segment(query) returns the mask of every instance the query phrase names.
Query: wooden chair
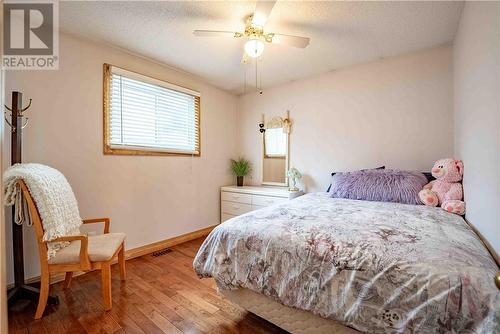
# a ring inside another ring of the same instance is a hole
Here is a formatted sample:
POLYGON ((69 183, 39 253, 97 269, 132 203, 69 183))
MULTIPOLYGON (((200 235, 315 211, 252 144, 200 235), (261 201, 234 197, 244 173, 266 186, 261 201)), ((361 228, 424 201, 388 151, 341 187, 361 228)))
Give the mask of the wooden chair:
POLYGON ((121 280, 125 280, 126 273, 125 268, 124 245, 125 234, 121 233, 109 233, 109 226, 110 222, 109 218, 101 218, 97 219, 83 220, 83 224, 104 223, 104 234, 92 236, 80 235, 60 237, 50 242, 60 242, 67 241, 71 243, 68 246, 59 250, 54 257, 49 260, 47 258, 47 242, 43 240, 44 231, 40 215, 33 199, 25 183, 21 179, 18 183, 27 202, 33 224, 37 236, 41 272, 40 293, 35 319, 40 319, 45 309, 49 292, 50 278, 50 274, 56 272, 65 272, 64 289, 69 288, 72 277, 74 271, 86 271, 100 269, 102 278, 102 290, 105 310, 110 310, 112 306, 111 289, 111 263, 118 258, 121 280))

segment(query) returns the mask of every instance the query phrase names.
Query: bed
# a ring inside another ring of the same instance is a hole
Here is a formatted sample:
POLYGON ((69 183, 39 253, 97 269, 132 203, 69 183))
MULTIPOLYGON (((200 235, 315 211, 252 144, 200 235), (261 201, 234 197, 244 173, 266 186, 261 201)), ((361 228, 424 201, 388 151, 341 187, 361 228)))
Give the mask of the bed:
POLYGON ((203 243, 193 263, 199 277, 213 277, 222 293, 231 299, 263 305, 270 300, 282 309, 283 314, 290 312, 292 317, 302 316, 324 322, 309 330, 281 324, 285 314, 273 320, 271 315, 258 313, 266 307, 242 306, 292 332, 327 333, 331 324, 332 332, 350 333, 354 330, 373 333, 412 332, 450 332, 491 333, 499 331, 500 307, 500 294, 493 279, 499 268, 478 237, 461 217, 434 207, 331 198, 325 193, 312 193, 284 203, 245 214, 227 221, 215 228, 203 243))

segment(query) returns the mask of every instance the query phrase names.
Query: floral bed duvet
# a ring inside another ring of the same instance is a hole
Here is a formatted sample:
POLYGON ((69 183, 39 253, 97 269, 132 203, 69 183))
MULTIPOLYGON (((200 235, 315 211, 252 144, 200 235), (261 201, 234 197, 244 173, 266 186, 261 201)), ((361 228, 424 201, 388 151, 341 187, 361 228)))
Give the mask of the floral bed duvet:
POLYGON ((326 193, 312 193, 281 204, 251 212, 229 220, 215 228, 202 245, 194 261, 194 267, 199 277, 213 277, 223 289, 247 288, 272 298, 285 305, 309 311, 322 317, 332 319, 363 332, 376 333, 500 333, 500 290, 496 288, 493 277, 499 268, 477 236, 461 217, 433 207, 330 198, 326 193))

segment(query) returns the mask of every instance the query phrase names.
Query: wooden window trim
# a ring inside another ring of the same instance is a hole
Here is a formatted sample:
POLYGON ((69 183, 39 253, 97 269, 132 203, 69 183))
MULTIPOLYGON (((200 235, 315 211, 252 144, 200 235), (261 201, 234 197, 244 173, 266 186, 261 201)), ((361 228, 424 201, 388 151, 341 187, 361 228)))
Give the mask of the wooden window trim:
MULTIPOLYGON (((112 67, 118 68, 141 75, 143 74, 105 63, 103 65, 103 153, 106 155, 123 155, 156 156, 176 156, 197 157, 201 157, 201 99, 199 96, 195 96, 198 108, 196 108, 197 118, 196 126, 198 138, 198 147, 196 147, 196 153, 175 152, 174 150, 170 151, 167 149, 162 149, 122 148, 116 148, 111 146, 110 141, 110 115, 111 113, 109 104, 110 84, 112 73, 112 67)), ((169 83, 163 80, 144 75, 153 79, 169 83)))

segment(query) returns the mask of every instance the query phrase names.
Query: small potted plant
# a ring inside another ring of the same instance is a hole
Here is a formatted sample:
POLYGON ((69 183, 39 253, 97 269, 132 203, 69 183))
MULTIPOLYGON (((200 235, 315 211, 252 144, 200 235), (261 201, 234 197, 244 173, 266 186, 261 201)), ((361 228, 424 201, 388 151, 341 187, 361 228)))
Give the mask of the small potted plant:
POLYGON ((236 175, 237 179, 237 186, 241 187, 242 185, 243 187, 244 176, 248 175, 251 171, 251 165, 249 161, 245 159, 240 157, 238 160, 231 159, 231 169, 234 175, 236 175))

